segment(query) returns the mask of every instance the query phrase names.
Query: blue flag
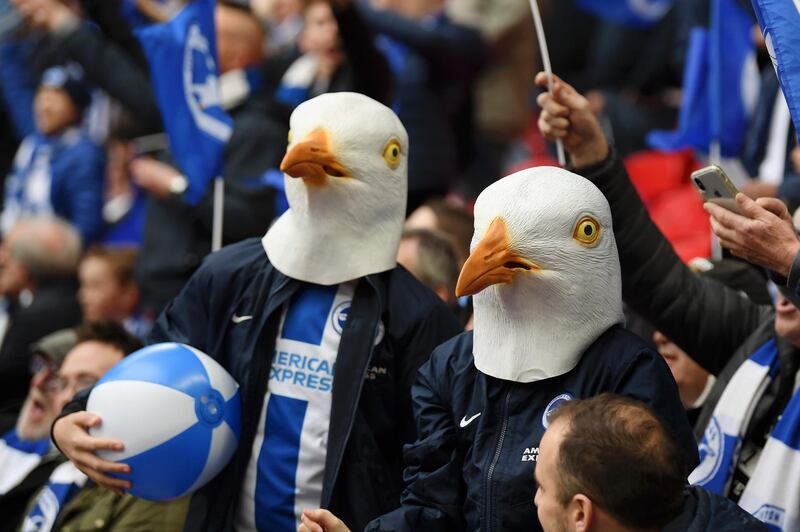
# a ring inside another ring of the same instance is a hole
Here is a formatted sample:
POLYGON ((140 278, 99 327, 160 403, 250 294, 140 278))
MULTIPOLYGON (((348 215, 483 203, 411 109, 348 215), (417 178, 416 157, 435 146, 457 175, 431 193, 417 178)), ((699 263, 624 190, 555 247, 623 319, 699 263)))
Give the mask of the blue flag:
POLYGON ((709 75, 709 84, 711 108, 711 139, 719 142, 722 156, 738 156, 745 138, 749 116, 755 105, 758 94, 759 75, 752 36, 754 21, 751 14, 741 7, 736 0, 712 0, 709 37, 710 48, 709 75))
POLYGON ((224 147, 232 132, 232 121, 221 107, 220 102, 214 20, 214 0, 196 0, 189 3, 173 18, 166 23, 149 26, 136 32, 149 63, 155 93, 174 157, 189 183, 183 198, 194 205, 203 198, 209 181, 221 175, 224 147))
POLYGON ((796 0, 752 0, 758 21, 766 41, 767 47, 778 77, 783 94, 788 104, 798 138, 800 141, 800 2, 796 0))
POLYGON ((664 151, 673 151, 687 147, 706 152, 711 140, 709 91, 708 86, 709 34, 705 27, 695 27, 690 32, 683 74, 682 101, 678 119, 678 126, 675 131, 655 130, 647 134, 646 141, 651 147, 664 151))
POLYGON ((661 20, 673 5, 675 0, 577 0, 576 6, 605 21, 640 29, 645 29, 651 27, 661 20))
POLYGON ((683 77, 683 97, 676 131, 653 130, 647 136, 647 142, 652 148, 669 151, 690 147, 707 154, 712 142, 718 142, 722 156, 730 157, 739 155, 746 133, 749 117, 757 99, 759 78, 751 33, 753 25, 752 17, 737 4, 736 0, 712 0, 708 27, 700 25, 692 29, 689 39, 683 77))

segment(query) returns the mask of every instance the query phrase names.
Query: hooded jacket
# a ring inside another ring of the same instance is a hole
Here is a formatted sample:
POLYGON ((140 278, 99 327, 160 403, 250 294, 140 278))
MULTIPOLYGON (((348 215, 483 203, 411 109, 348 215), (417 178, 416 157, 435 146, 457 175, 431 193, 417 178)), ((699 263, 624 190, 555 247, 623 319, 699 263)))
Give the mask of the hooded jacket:
POLYGON ((564 400, 589 397, 605 392, 624 394, 645 402, 661 415, 683 450, 688 466, 692 469, 698 462, 697 447, 668 367, 641 339, 619 326, 613 326, 604 332, 584 353, 574 369, 562 375, 530 383, 517 383, 486 376, 474 367, 472 351, 472 332, 464 333, 440 346, 422 367, 412 391, 419 440, 406 449, 405 487, 400 508, 370 523, 368 531, 423 530, 427 532, 465 530, 500 531, 527 531, 539 529, 537 514, 533 501, 535 490, 534 472, 540 442, 548 423, 548 415, 564 400))

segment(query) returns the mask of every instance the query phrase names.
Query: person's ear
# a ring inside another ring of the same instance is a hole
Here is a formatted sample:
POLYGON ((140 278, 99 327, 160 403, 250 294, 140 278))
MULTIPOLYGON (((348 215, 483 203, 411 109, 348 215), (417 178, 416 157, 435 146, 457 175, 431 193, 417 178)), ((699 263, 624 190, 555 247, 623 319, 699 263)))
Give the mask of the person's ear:
POLYGON ((567 512, 571 530, 578 532, 588 532, 591 527, 594 510, 592 502, 587 496, 579 493, 574 495, 568 505, 567 512))

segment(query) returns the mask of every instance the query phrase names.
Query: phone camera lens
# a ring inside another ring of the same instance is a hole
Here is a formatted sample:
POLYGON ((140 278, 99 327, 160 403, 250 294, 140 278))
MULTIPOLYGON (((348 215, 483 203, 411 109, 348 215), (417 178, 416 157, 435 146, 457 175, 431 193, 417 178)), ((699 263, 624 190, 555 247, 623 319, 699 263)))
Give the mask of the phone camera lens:
POLYGON ((697 178, 694 179, 694 180, 700 190, 705 191, 706 189, 702 182, 697 178))

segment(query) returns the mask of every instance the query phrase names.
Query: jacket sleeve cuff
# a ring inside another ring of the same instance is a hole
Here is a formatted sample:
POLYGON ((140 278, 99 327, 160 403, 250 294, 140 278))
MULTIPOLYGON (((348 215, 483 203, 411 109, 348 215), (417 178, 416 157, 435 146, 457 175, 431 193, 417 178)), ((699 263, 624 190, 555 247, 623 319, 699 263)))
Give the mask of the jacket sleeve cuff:
POLYGON ((87 389, 79 392, 72 399, 63 409, 51 426, 50 434, 51 440, 57 449, 61 452, 61 450, 53 435, 53 427, 58 420, 64 417, 74 413, 86 410, 88 399, 91 389, 87 389))
POLYGON ((592 181, 596 181, 601 176, 609 174, 611 170, 621 163, 621 160, 612 146, 609 146, 608 154, 605 159, 592 165, 580 167, 568 166, 569 170, 582 176, 592 181))

